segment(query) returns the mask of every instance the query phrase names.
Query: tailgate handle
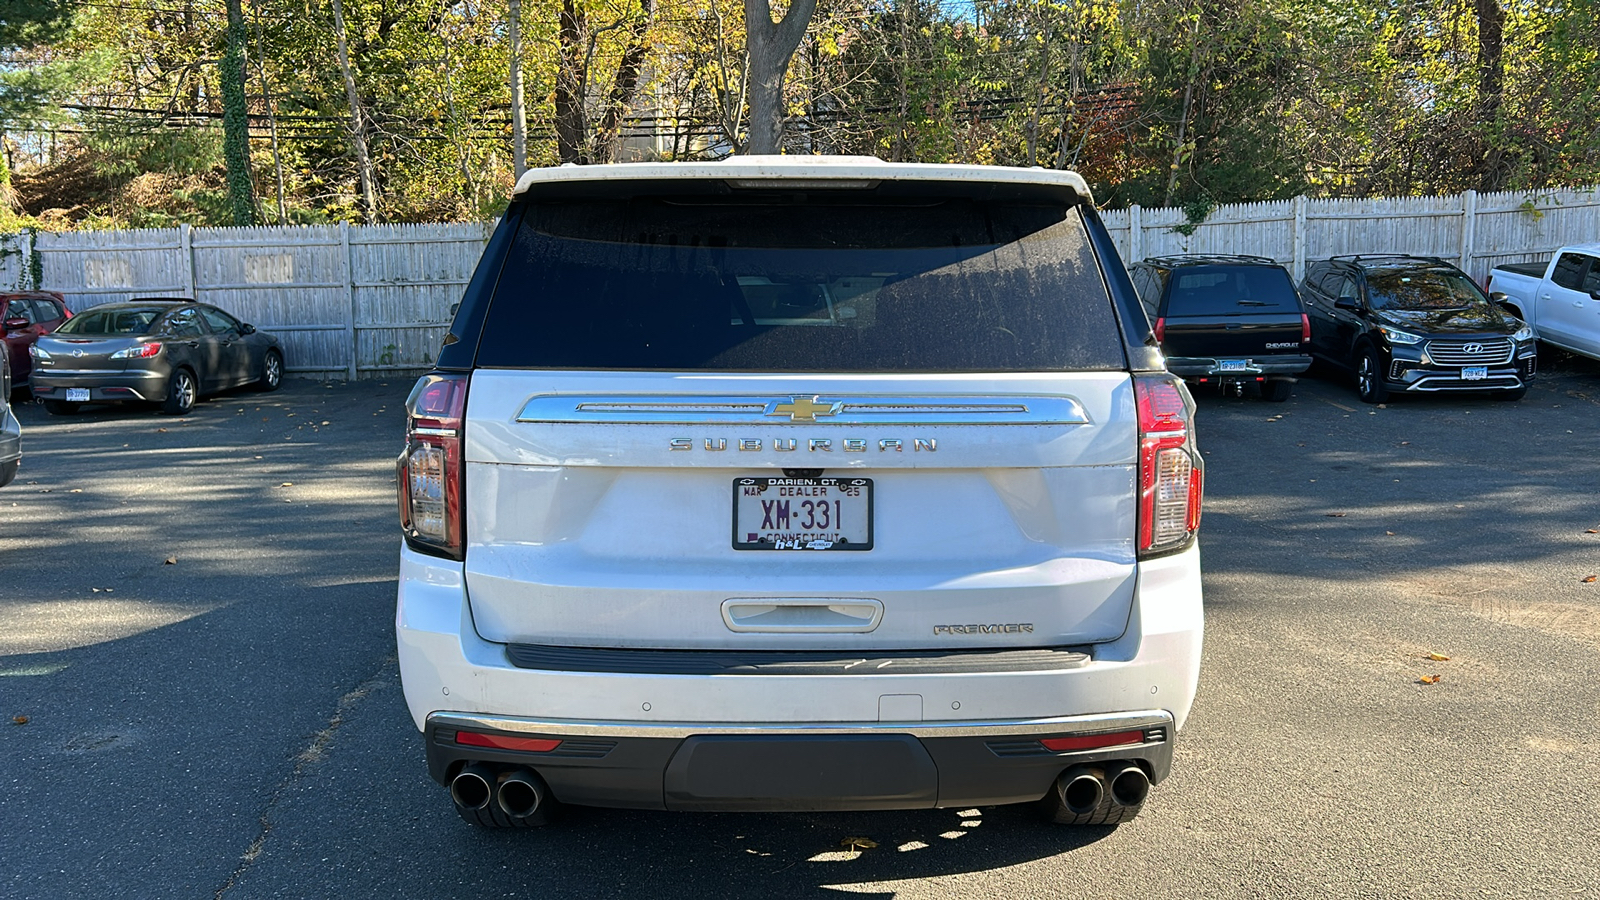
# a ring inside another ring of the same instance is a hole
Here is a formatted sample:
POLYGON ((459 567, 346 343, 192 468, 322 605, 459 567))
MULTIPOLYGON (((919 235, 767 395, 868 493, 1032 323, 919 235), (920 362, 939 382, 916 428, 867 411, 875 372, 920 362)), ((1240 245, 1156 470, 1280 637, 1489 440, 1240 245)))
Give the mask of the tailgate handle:
POLYGON ((721 607, 722 618, 729 629, 735 632, 790 633, 864 633, 873 631, 881 621, 884 606, 879 600, 863 598, 735 598, 724 601, 721 607))

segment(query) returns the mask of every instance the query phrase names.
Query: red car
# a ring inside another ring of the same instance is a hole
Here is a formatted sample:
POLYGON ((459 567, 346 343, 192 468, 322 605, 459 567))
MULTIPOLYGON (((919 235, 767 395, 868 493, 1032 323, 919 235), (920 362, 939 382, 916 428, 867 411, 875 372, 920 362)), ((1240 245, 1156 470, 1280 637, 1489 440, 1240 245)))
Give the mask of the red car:
POLYGON ((32 362, 28 349, 42 335, 52 332, 73 314, 65 307, 64 298, 60 293, 41 291, 0 293, 0 305, 3 309, 3 339, 9 352, 12 383, 19 387, 27 385, 32 362))

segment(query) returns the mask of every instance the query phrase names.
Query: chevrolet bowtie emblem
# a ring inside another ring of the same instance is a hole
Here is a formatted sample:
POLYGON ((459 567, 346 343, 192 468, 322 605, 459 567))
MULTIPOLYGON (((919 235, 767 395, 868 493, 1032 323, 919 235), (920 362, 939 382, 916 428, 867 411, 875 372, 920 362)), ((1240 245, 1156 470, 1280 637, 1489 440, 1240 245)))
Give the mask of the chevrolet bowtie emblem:
POLYGON ((764 414, 768 416, 789 416, 792 422, 815 422, 819 416, 832 416, 841 413, 843 402, 819 403, 819 397, 814 395, 810 397, 793 397, 788 403, 776 403, 764 414))

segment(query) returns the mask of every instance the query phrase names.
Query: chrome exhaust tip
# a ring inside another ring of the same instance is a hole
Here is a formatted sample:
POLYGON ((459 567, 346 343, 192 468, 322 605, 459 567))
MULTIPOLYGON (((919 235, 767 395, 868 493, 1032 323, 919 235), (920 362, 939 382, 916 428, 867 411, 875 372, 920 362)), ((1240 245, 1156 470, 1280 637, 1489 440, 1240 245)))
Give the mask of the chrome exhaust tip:
POLYGON ((1062 807, 1074 815, 1088 815, 1098 810, 1104 798, 1105 788, 1100 770, 1084 766, 1075 766, 1064 771, 1057 779, 1056 789, 1059 793, 1062 807))
POLYGON ((449 788, 451 798, 458 808, 467 811, 478 811, 487 808, 492 796, 495 773, 487 764, 474 762, 464 766, 456 776, 451 780, 449 788))
POLYGON ((1127 807, 1138 807, 1144 802, 1149 792, 1150 784, 1149 778, 1140 766, 1130 763, 1117 770, 1109 779, 1111 800, 1117 805, 1127 807))
POLYGON ((500 811, 513 820, 529 819, 539 813, 548 795, 548 788, 537 774, 522 767, 509 773, 499 783, 494 796, 500 811))

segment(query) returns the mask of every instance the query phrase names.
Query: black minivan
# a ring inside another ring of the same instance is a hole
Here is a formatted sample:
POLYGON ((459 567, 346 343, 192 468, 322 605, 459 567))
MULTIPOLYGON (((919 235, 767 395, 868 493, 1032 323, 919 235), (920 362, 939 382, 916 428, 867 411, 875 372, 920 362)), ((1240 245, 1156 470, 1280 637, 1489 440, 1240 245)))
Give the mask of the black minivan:
POLYGON ((1384 403, 1393 392, 1489 391, 1496 399, 1520 400, 1536 370, 1536 344, 1533 329, 1494 304, 1465 272, 1438 258, 1400 255, 1339 256, 1308 264, 1301 290, 1311 322, 1311 350, 1316 357, 1355 373, 1358 396, 1367 403, 1384 403))
POLYGON ((1312 363, 1305 347, 1310 338, 1308 321, 1288 272, 1271 258, 1235 255, 1183 255, 1148 258, 1132 266, 1130 274, 1166 359, 1167 370, 1194 384, 1216 384, 1227 392, 1242 395, 1248 386, 1259 385, 1264 399, 1281 403, 1290 397, 1295 376, 1306 371, 1312 363))

